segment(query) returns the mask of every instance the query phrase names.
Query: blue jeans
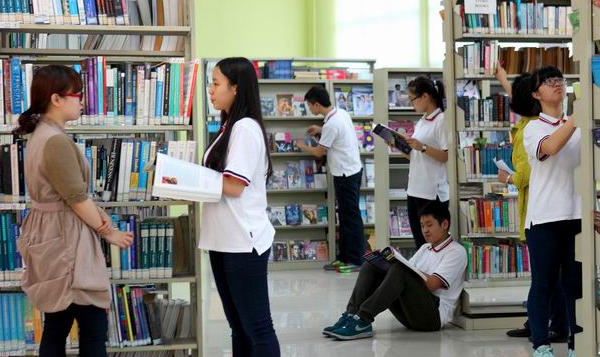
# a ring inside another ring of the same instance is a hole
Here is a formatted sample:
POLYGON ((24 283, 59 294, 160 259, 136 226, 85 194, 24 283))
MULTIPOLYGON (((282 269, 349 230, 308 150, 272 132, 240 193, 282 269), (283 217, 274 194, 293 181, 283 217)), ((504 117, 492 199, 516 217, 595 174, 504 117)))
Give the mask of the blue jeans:
POLYGON ((581 297, 581 265, 575 261, 575 235, 581 231, 581 220, 567 220, 535 225, 525 231, 529 249, 532 279, 528 300, 528 317, 531 330, 534 349, 542 345, 549 345, 548 332, 548 323, 550 311, 550 300, 556 290, 556 286, 560 281, 565 296, 566 310, 570 336, 569 341, 569 348, 574 348, 574 334, 581 330, 576 324, 575 313, 575 300, 581 297))
POLYGON ((210 260, 217 289, 223 304, 224 311, 232 332, 232 343, 233 357, 280 357, 279 345, 272 322, 268 293, 267 276, 267 267, 270 249, 259 256, 255 250, 251 253, 226 253, 210 251, 210 260))

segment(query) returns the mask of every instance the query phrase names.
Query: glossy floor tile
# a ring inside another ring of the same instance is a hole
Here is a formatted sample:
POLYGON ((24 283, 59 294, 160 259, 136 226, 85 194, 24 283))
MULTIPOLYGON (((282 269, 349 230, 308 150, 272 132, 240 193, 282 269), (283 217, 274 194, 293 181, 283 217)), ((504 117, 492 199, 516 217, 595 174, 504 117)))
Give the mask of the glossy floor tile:
MULTIPOLYGON (((505 330, 467 331, 451 326, 446 327, 441 332, 425 333, 407 331, 388 311, 378 316, 374 324, 375 334, 374 338, 345 342, 337 341, 323 337, 321 333, 322 328, 336 321, 344 309, 358 273, 343 275, 317 270, 308 271, 285 271, 271 272, 269 276, 270 295, 273 319, 284 357, 390 357, 394 356, 445 357, 523 357, 531 355, 531 346, 526 339, 507 338, 505 330)), ((221 305, 213 283, 210 296, 206 302, 205 357, 231 357, 230 331, 222 311, 221 305)), ((556 356, 566 356, 566 344, 559 344, 554 346, 556 356)))

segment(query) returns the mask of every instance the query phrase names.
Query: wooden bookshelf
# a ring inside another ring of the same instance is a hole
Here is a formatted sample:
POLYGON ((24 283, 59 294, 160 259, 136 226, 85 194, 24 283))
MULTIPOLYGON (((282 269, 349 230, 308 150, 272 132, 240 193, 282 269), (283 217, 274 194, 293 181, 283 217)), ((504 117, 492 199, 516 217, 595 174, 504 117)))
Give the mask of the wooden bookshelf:
POLYGON ((110 25, 74 25, 64 24, 60 25, 48 24, 21 24, 11 27, 2 27, 0 23, 0 32, 36 33, 59 34, 75 34, 88 35, 92 34, 111 35, 157 35, 180 36, 187 36, 190 32, 190 26, 132 26, 110 25))

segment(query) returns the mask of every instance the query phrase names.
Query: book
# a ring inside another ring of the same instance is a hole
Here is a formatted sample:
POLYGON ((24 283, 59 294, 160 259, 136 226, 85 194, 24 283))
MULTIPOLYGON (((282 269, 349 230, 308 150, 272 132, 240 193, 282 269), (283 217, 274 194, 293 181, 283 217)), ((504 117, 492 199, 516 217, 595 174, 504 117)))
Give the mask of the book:
POLYGON ((305 254, 304 249, 305 243, 306 242, 297 240, 298 241, 290 241, 289 244, 289 253, 290 261, 298 261, 305 260, 305 254))
POLYGON ((316 225, 318 222, 318 206, 316 205, 312 205, 304 204, 301 206, 302 216, 302 224, 305 225, 316 225))
POLYGON ((275 107, 276 109, 276 100, 274 97, 268 96, 262 96, 260 97, 261 105, 261 110, 263 117, 267 117, 274 116, 276 115, 275 107))
POLYGON ((376 134, 386 141, 387 144, 396 148, 405 154, 409 155, 412 150, 405 137, 401 134, 396 132, 390 128, 381 124, 377 124, 373 129, 373 133, 376 134))
POLYGON ((153 196, 176 199, 209 202, 216 202, 221 198, 222 190, 222 174, 218 172, 199 165, 175 158, 164 154, 158 153, 154 176, 153 191, 153 196))
POLYGON ((375 250, 368 253, 364 255, 364 260, 379 270, 383 272, 387 272, 392 264, 399 262, 405 266, 417 276, 424 282, 427 282, 427 277, 424 273, 420 271, 407 260, 402 254, 392 247, 389 246, 381 250, 375 250))
POLYGON ((267 212, 270 221, 273 226, 285 226, 287 225, 286 218, 286 211, 284 206, 277 206, 273 207, 267 207, 267 212))
POLYGON ((352 89, 353 113, 357 116, 369 116, 373 115, 374 107, 373 88, 369 86, 354 86, 352 89))
POLYGON ((293 99, 293 95, 291 94, 277 94, 277 115, 280 116, 293 116, 294 114, 294 110, 292 105, 293 99))
POLYGON ((285 212, 286 224, 289 225, 300 225, 302 222, 302 218, 300 209, 300 205, 296 204, 285 205, 285 212))
POLYGON ((274 241, 273 244, 272 248, 273 252, 273 261, 278 262, 283 261, 287 261, 289 260, 288 256, 288 242, 284 241, 274 241))

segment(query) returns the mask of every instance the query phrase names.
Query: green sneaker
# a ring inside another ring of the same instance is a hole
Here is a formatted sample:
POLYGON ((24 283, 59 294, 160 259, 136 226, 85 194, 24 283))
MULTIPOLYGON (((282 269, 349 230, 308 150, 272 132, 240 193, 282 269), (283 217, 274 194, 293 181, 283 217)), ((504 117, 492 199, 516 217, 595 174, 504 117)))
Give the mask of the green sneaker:
POLYGON ((343 273, 348 273, 357 272, 360 270, 361 266, 362 265, 357 265, 350 263, 346 264, 343 264, 337 267, 338 272, 343 273))
POLYGON ((540 346, 535 350, 534 351, 532 357, 554 357, 553 349, 548 345, 544 345, 540 346))
POLYGON ((336 259, 332 262, 323 266, 324 270, 331 271, 336 271, 339 266, 345 264, 341 261, 336 259))
POLYGON ((371 324, 365 322, 356 315, 353 315, 352 318, 348 318, 342 327, 339 328, 330 332, 330 336, 336 338, 340 340, 352 340, 364 338, 369 338, 373 336, 373 329, 371 324))
POLYGON ((331 326, 325 327, 322 332, 325 335, 329 337, 331 332, 343 326, 347 319, 352 317, 353 315, 347 312, 344 312, 336 323, 331 326))

